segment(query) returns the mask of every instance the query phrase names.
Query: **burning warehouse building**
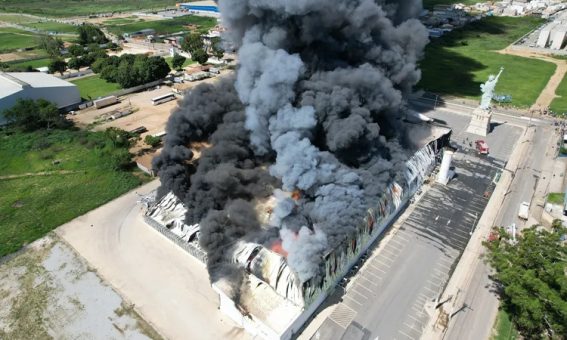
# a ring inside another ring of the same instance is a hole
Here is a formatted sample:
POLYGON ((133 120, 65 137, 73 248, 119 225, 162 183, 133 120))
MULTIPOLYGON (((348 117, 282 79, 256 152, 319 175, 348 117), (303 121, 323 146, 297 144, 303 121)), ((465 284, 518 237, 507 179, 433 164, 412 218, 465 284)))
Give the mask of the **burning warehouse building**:
POLYGON ((420 0, 241 0, 237 1, 219 0, 219 6, 231 45, 237 47, 240 63, 235 77, 227 77, 212 85, 201 85, 188 92, 168 122, 165 147, 153 165, 161 180, 156 203, 146 214, 150 223, 176 235, 177 242, 206 263, 214 289, 220 294, 221 308, 242 326, 267 338, 289 338, 311 314, 355 261, 392 221, 431 172, 440 149, 449 142, 450 130, 424 124, 408 124, 418 117, 408 109, 406 99, 420 78, 417 63, 427 42, 427 30, 414 18, 421 10, 420 0))

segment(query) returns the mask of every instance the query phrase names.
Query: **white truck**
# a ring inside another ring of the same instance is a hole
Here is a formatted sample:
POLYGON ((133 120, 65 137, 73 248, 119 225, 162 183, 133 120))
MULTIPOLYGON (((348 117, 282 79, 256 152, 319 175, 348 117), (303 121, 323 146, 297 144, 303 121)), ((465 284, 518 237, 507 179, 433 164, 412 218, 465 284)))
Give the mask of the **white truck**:
POLYGON ((530 204, 529 202, 522 202, 519 209, 518 216, 520 219, 527 220, 529 216, 529 212, 530 204))

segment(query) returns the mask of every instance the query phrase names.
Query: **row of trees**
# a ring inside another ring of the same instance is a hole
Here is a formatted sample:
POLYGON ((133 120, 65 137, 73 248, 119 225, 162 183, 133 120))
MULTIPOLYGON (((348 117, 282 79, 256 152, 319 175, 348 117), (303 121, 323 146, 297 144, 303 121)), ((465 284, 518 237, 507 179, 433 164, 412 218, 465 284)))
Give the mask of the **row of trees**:
POLYGON ((125 54, 119 57, 113 56, 98 59, 90 66, 94 73, 98 73, 100 77, 110 82, 114 82, 120 84, 123 88, 127 88, 139 85, 144 84, 164 78, 169 73, 171 69, 163 57, 142 55, 125 54))
POLYGON ((567 229, 562 226, 561 221, 557 220, 553 223, 551 232, 534 226, 523 231, 517 242, 513 242, 509 234, 502 228, 495 231, 496 236, 484 244, 488 250, 487 260, 496 272, 493 278, 498 284, 501 297, 502 308, 507 311, 517 328, 525 338, 530 339, 548 338, 553 339, 564 339, 567 335, 567 248, 564 240, 567 235, 567 229))

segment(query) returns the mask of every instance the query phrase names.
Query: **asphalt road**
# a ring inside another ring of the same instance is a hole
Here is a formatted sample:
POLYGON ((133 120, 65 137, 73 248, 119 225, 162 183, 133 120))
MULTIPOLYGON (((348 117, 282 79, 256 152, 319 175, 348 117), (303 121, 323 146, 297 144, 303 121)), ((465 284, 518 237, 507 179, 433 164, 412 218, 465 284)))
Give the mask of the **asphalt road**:
MULTIPOLYGON (((466 292, 464 301, 468 307, 455 315, 447 332, 445 339, 454 340, 465 340, 488 339, 490 334, 499 303, 492 281, 489 277, 491 269, 480 260, 475 268, 470 268, 473 272, 472 280, 466 292)), ((553 127, 542 125, 533 127, 535 131, 528 151, 520 162, 519 166, 496 220, 496 224, 505 226, 515 222, 521 228, 525 223, 517 218, 519 204, 524 201, 532 201, 535 187, 540 176, 546 175, 542 168, 546 160, 553 155, 549 148, 554 144, 553 133, 553 127)))

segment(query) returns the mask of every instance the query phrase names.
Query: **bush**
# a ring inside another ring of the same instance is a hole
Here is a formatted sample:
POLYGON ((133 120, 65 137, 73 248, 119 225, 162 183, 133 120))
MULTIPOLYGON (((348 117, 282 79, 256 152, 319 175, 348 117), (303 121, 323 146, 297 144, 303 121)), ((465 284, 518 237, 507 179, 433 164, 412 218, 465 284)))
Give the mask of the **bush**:
POLYGON ((146 144, 154 148, 160 144, 161 143, 161 139, 158 137, 150 135, 146 135, 144 139, 145 144, 146 144))

